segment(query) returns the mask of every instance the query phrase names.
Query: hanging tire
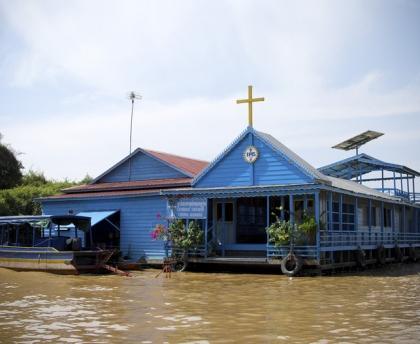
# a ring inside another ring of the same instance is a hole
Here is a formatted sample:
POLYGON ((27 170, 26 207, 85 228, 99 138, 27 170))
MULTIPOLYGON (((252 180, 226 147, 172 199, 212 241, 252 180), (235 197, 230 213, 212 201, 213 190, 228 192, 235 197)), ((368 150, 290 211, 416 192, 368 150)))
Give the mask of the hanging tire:
POLYGON ((185 271, 188 265, 188 263, 186 259, 182 259, 175 261, 172 265, 172 271, 177 272, 181 272, 185 271))
POLYGON ((297 275, 300 271, 302 267, 303 263, 302 258, 292 253, 290 253, 282 260, 281 265, 281 270, 284 275, 291 277, 297 275))
POLYGON ((378 246, 376 250, 376 258, 378 263, 382 265, 384 265, 386 262, 385 252, 385 248, 382 244, 378 246))
POLYGON ((394 256, 395 262, 402 262, 403 260, 403 255, 400 247, 398 246, 400 245, 395 245, 394 248, 394 256))
POLYGON ((357 251, 356 252, 356 261, 358 266, 362 268, 365 268, 366 266, 366 254, 364 250, 359 247, 357 251))
POLYGON ((416 262, 418 259, 416 249, 412 246, 410 246, 409 249, 409 256, 411 260, 411 261, 416 262))

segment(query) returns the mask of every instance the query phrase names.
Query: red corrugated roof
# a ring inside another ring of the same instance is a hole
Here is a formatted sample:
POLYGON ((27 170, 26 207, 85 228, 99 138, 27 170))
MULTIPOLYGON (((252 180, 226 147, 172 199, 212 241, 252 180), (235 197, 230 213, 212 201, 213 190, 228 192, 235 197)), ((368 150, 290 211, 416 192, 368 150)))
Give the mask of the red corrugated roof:
POLYGON ((167 153, 150 150, 143 150, 163 161, 195 176, 205 168, 209 163, 205 161, 183 157, 167 153))
POLYGON ((102 183, 82 185, 72 187, 61 190, 65 193, 79 193, 105 191, 128 190, 149 189, 153 189, 162 188, 162 189, 174 187, 187 186, 191 185, 192 178, 174 178, 170 179, 157 179, 137 181, 123 182, 116 182, 102 183))
POLYGON ((130 190, 116 191, 94 192, 71 193, 51 196, 40 198, 41 200, 56 199, 64 199, 85 198, 100 197, 123 196, 130 196, 150 194, 154 194, 160 191, 158 189, 148 189, 144 190, 130 190))

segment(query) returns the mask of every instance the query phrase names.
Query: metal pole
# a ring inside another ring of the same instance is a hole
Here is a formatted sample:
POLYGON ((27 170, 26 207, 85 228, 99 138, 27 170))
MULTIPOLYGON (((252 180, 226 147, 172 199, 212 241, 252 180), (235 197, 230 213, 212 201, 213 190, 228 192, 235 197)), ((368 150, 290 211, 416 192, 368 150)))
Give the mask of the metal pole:
POLYGON ((381 171, 381 175, 382 181, 381 179, 382 185, 382 192, 384 192, 384 170, 382 167, 381 171))
POLYGON ((403 192, 403 177, 401 172, 400 174, 400 182, 401 192, 403 192))
POLYGON ((412 180, 412 185, 413 199, 414 204, 416 201, 415 185, 415 178, 413 175, 412 180))
POLYGON ((396 178, 395 171, 393 171, 393 177, 394 191, 394 196, 396 196, 396 178))
POLYGON ((406 174, 407 177, 406 178, 407 186, 408 200, 410 200, 410 191, 409 180, 409 176, 410 175, 406 174))
POLYGON ((134 98, 132 98, 131 118, 130 123, 130 132, 129 155, 129 173, 128 180, 131 181, 131 161, 132 143, 132 130, 133 118, 134 102, 134 98))

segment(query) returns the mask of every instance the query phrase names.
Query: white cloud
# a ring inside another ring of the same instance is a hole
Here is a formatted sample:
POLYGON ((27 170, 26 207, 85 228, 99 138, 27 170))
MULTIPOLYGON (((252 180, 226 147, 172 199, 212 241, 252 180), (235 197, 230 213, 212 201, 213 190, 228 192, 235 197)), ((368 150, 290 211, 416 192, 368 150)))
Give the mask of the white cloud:
MULTIPOLYGON (((420 112, 420 77, 414 72, 410 79, 395 85, 388 85, 389 70, 363 65, 348 76, 342 66, 355 68, 345 54, 357 54, 355 42, 363 42, 376 29, 374 5, 363 2, 318 2, 238 1, 213 2, 205 1, 71 1, 14 2, 0 2, 0 15, 20 41, 15 45, 14 36, 1 51, 4 71, 0 70, 0 85, 8 90, 49 92, 51 88, 61 89, 61 94, 66 94, 55 112, 37 108, 38 119, 31 119, 32 108, 27 107, 18 120, 12 110, 4 111, 0 104, 0 128, 6 140, 25 154, 21 157, 27 167, 43 170, 51 177, 82 178, 86 172, 97 175, 128 153, 129 103, 123 98, 127 90, 140 90, 145 99, 135 106, 134 145, 211 160, 246 126, 246 107, 235 105, 234 100, 245 96, 247 83, 255 84, 255 96, 266 96, 266 102, 256 104, 254 122, 257 128, 271 133, 315 165, 321 165, 342 157, 342 153, 328 149, 331 145, 368 128, 387 131, 382 146, 370 145, 373 152, 405 161, 414 168, 420 169, 420 163, 412 147, 420 144, 419 124, 405 124, 393 129, 390 118, 420 112), (407 146, 399 155, 392 150, 397 143, 407 146)), ((46 108, 55 108, 50 104, 44 104, 46 108)))

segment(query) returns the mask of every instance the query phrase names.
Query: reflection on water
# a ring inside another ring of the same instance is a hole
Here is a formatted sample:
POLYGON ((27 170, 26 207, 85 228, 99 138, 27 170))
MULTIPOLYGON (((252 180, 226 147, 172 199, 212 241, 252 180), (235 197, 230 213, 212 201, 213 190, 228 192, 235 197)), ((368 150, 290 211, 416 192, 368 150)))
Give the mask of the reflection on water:
POLYGON ((286 342, 319 343, 340 342, 344 343, 395 342, 417 343, 420 336, 420 264, 393 266, 380 271, 330 277, 289 278, 277 275, 206 273, 178 273, 168 280, 162 276, 155 278, 156 270, 137 271, 132 278, 109 275, 103 276, 64 276, 31 272, 16 272, 0 268, 0 342, 35 343, 117 343, 121 342, 150 343, 233 343, 286 342))

